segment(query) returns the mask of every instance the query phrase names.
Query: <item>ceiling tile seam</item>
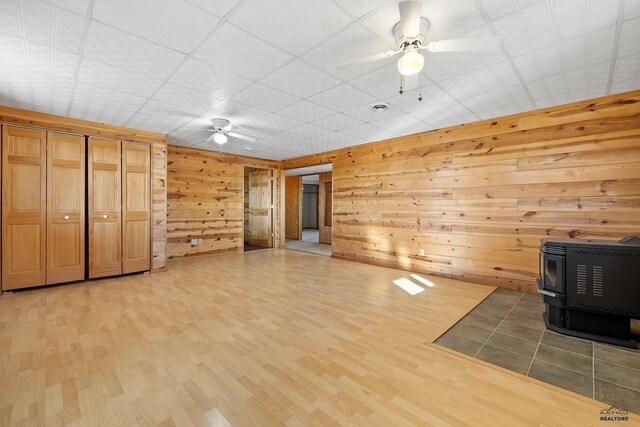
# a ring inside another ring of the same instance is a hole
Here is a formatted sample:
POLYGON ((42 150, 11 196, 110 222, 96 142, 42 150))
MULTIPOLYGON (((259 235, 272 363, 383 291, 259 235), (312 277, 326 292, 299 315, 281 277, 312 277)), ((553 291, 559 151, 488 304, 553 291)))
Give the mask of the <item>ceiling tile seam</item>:
MULTIPOLYGON (((149 36, 150 34, 154 29, 158 22, 160 18, 160 17, 166 9, 168 4, 168 3, 173 0, 164 0, 161 7, 156 15, 153 19, 149 26, 144 38, 148 40, 150 40, 149 36)), ((122 21, 127 15, 127 13, 123 14, 122 15, 122 21)), ((154 1, 158 1, 160 0, 156 0, 154 1)), ((183 53, 185 52, 180 52, 183 53)))
POLYGON ((53 3, 53 2, 46 0, 38 0, 42 3, 44 3, 50 6, 64 10, 66 12, 73 14, 77 16, 84 17, 86 16, 86 11, 82 14, 79 13, 73 10, 69 9, 64 6, 64 3, 62 4, 53 3))
POLYGON ((231 21, 228 22, 238 29, 249 34, 254 37, 267 44, 279 50, 284 52, 293 57, 302 60, 302 56, 314 50, 323 44, 327 41, 331 40, 334 36, 343 31, 355 21, 351 21, 347 24, 341 27, 334 30, 332 34, 322 39, 317 43, 308 48, 304 53, 299 55, 274 44, 270 41, 265 39, 258 35, 248 29, 246 29, 231 21))
POLYGON ((78 48, 76 64, 73 77, 73 86, 71 91, 69 103, 66 112, 66 116, 69 116, 74 102, 75 95, 77 88, 79 72, 83 57, 90 25, 96 0, 89 0, 85 14, 85 20, 83 29, 81 34, 80 43, 78 48))
MULTIPOLYGON (((239 0, 231 10, 215 24, 211 30, 200 41, 190 52, 186 54, 182 61, 178 65, 166 78, 162 83, 147 99, 130 117, 125 123, 126 125, 139 114, 158 93, 172 78, 177 72, 187 61, 191 56, 192 52, 196 51, 220 28, 227 22, 229 18, 246 0, 239 0)), ((182 127, 181 125, 166 133, 169 134, 182 127)), ((229 98, 225 98, 219 105, 227 100, 229 98)))
MULTIPOLYGON (((396 0, 389 0, 389 1, 367 13, 361 17, 357 17, 347 10, 334 0, 329 0, 344 12, 354 21, 341 30, 334 33, 334 36, 337 36, 352 24, 357 24, 372 36, 378 40, 383 44, 390 47, 397 48, 397 46, 393 43, 388 42, 383 39, 377 34, 371 30, 368 26, 364 25, 364 21, 370 17, 374 15, 383 9, 398 1, 396 0)), ((392 28, 388 31, 392 34, 392 28)), ((328 42, 332 37, 327 40, 328 42)))
MULTIPOLYGON (((528 97, 532 107, 535 108, 536 104, 534 98, 528 88, 525 81, 516 66, 509 52, 506 48, 502 42, 500 44, 500 48, 507 59, 512 69, 519 81, 523 89, 528 97)), ((489 27, 494 35, 500 36, 494 24, 484 6, 480 0, 474 0, 478 8, 486 23, 489 27)))
POLYGON ((620 43, 625 6, 626 6, 626 0, 620 0, 619 3, 618 14, 616 24, 614 39, 614 45, 612 51, 608 79, 606 88, 605 95, 610 95, 613 84, 613 77, 614 79, 617 63, 617 59, 619 56, 620 47, 620 43))

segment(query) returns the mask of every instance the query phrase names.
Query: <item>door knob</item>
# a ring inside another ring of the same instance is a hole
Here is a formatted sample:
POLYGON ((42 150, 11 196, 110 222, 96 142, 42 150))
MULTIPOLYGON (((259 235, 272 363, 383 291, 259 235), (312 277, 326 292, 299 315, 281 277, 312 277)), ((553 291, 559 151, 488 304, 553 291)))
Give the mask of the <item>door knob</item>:
POLYGON ((64 220, 69 220, 70 218, 70 216, 69 215, 65 215, 64 218, 64 220))
POLYGON ((102 219, 107 219, 109 216, 106 214, 105 213, 102 217, 104 218, 102 219))

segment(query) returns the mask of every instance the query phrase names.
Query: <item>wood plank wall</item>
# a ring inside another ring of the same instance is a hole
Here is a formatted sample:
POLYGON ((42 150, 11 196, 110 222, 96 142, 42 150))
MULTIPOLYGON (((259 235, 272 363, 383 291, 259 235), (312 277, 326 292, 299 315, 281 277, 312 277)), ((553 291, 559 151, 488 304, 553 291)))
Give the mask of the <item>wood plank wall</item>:
POLYGON ((640 234, 640 91, 628 93, 428 132, 281 162, 281 168, 292 168, 333 161, 334 216, 333 221, 333 256, 337 257, 402 268, 505 287, 532 291, 538 271, 538 249, 540 239, 547 236, 560 237, 617 239, 630 234, 640 234), (419 256, 420 248, 425 248, 425 256, 419 256))
MULTIPOLYGON (((210 253, 242 250, 244 237, 243 232, 244 210, 243 201, 243 174, 245 166, 268 168, 277 168, 279 162, 168 145, 168 206, 167 237, 169 258, 210 253), (191 245, 191 238, 202 238, 204 243, 198 245, 191 245)), ((280 247, 279 230, 276 230, 276 247, 280 247)))
POLYGON ((166 263, 166 214, 167 210, 166 195, 166 172, 167 150, 166 135, 159 133, 60 116, 5 106, 0 106, 0 124, 7 124, 74 134, 99 137, 117 140, 150 143, 152 150, 152 177, 153 207, 152 218, 153 222, 152 237, 152 271, 161 271, 165 269, 166 263))

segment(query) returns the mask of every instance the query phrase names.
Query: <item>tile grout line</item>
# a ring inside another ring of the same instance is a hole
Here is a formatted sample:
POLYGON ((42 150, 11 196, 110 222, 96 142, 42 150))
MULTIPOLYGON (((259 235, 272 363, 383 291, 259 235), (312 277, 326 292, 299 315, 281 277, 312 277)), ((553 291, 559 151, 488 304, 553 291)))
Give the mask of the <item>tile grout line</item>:
POLYGON ((532 359, 526 373, 526 376, 529 377, 530 370, 532 366, 540 346, 542 340, 546 332, 546 328, 545 328, 542 333, 539 340, 534 353, 532 357, 532 359))
POLYGON ((487 339, 483 343, 479 350, 475 353, 474 357, 477 358, 477 357, 480 352, 495 333, 500 326, 503 322, 513 310, 516 306, 521 300, 524 294, 524 292, 523 292, 506 315, 502 318, 500 322, 493 331, 487 339))

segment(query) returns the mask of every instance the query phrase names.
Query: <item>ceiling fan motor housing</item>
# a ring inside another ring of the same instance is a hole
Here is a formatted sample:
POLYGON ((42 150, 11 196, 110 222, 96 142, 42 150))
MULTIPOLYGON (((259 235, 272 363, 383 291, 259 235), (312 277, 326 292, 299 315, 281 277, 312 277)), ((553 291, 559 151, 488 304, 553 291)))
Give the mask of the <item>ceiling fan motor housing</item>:
POLYGON ((395 38, 395 42, 400 48, 404 48, 409 45, 414 44, 419 46, 423 43, 430 28, 430 23, 426 18, 422 17, 420 19, 420 30, 418 36, 410 39, 404 36, 402 29, 402 22, 396 23, 392 31, 395 38))
POLYGON ((215 129, 220 129, 227 130, 228 126, 230 125, 230 121, 226 119, 222 118, 214 118, 210 120, 212 124, 215 129))

